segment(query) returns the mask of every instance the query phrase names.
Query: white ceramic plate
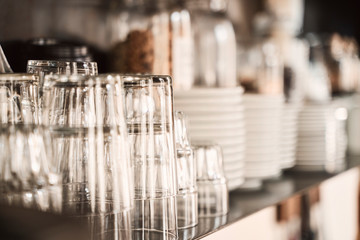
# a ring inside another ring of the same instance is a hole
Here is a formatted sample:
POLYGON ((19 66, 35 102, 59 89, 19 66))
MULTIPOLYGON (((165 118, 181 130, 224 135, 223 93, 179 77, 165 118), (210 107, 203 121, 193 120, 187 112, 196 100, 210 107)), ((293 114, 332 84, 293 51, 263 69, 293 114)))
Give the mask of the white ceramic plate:
POLYGON ((197 136, 207 136, 214 137, 218 136, 227 137, 240 136, 244 136, 246 135, 245 128, 244 126, 240 126, 236 127, 227 129, 223 129, 211 128, 207 129, 189 128, 189 132, 194 135, 197 136))
POLYGON ((189 121, 188 128, 195 131, 227 131, 231 130, 244 129, 245 127, 244 121, 242 120, 236 120, 234 121, 225 121, 221 122, 217 121, 211 123, 211 122, 206 123, 206 122, 189 121))
POLYGON ((227 113, 240 114, 244 115, 244 109, 241 105, 232 107, 226 106, 220 107, 222 106, 216 107, 209 105, 201 107, 197 105, 188 106, 188 107, 177 105, 175 105, 174 108, 176 110, 182 111, 186 113, 186 114, 190 116, 208 114, 223 114, 227 113))
POLYGON ((241 177, 237 179, 232 179, 229 181, 228 182, 228 187, 229 191, 232 191, 237 189, 241 187, 241 186, 245 181, 244 177, 241 177))
POLYGON ((279 169, 269 169, 271 170, 263 171, 258 171, 246 170, 245 173, 245 178, 257 178, 264 179, 268 178, 275 177, 279 176, 281 174, 281 170, 279 169))
POLYGON ((271 95, 252 94, 250 94, 246 93, 246 94, 243 95, 244 99, 245 99, 250 102, 260 102, 260 103, 264 102, 268 102, 272 101, 279 102, 283 103, 285 100, 284 96, 274 95, 273 96, 271 95))
POLYGON ((224 124, 225 121, 230 121, 235 122, 239 121, 240 122, 244 122, 244 118, 242 114, 235 114, 230 113, 226 114, 211 114, 195 115, 187 115, 189 120, 190 124, 196 123, 198 124, 202 123, 207 124, 220 124, 218 125, 224 124))
POLYGON ((176 96, 175 95, 174 101, 174 105, 179 105, 184 106, 193 105, 191 106, 198 105, 202 106, 204 105, 208 105, 210 104, 214 106, 225 106, 223 105, 230 106, 234 106, 243 105, 243 100, 241 95, 237 95, 239 96, 233 96, 227 97, 229 96, 221 97, 215 97, 211 96, 207 97, 199 97, 195 96, 191 98, 176 98, 176 96))
POLYGON ((232 88, 194 88, 186 91, 176 90, 174 92, 174 96, 177 98, 187 98, 193 96, 201 97, 202 96, 213 96, 211 97, 220 96, 224 96, 237 95, 241 95, 244 93, 244 89, 241 87, 236 87, 232 88))

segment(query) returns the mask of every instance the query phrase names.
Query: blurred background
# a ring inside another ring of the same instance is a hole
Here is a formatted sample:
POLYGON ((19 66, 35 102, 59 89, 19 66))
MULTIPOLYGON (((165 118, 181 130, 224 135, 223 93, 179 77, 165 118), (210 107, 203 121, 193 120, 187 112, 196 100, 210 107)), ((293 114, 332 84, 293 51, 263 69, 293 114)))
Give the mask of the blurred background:
MULTIPOLYGON (((92 54, 100 59, 109 46, 109 40, 107 18, 109 12, 122 1, 108 0, 65 0, 61 1, 49 0, 23 0, 20 5, 18 1, 0 0, 0 40, 6 53, 12 51, 11 44, 5 44, 10 41, 25 41, 41 37, 51 37, 86 43, 91 49, 92 54)), ((324 37, 338 32, 341 36, 354 37, 358 42, 360 38, 360 17, 356 10, 360 8, 360 2, 355 0, 344 0, 340 2, 335 0, 324 1, 318 0, 293 0, 289 1, 273 0, 229 0, 227 11, 233 23, 238 41, 250 41, 267 31, 267 26, 274 14, 270 8, 279 9, 276 14, 288 17, 290 22, 287 27, 289 31, 293 31, 296 36, 304 36, 308 33, 316 33, 324 37)), ((17 71, 20 67, 15 63, 16 60, 9 56, 9 61, 17 71)))
MULTIPOLYGON (((215 67, 203 60, 210 58, 206 54, 210 48, 199 50, 197 65, 190 61, 192 50, 178 52, 172 48, 176 39, 181 51, 188 46, 186 14, 182 15, 178 25, 174 19, 171 37, 168 31, 157 33, 162 26, 157 13, 149 7, 152 3, 163 4, 166 0, 24 0, 20 1, 0 0, 0 43, 14 72, 25 72, 28 59, 58 59, 70 61, 97 61, 100 72, 116 71, 125 72, 151 72, 157 74, 171 74, 174 78, 175 106, 181 106, 180 95, 182 90, 188 91, 200 87, 234 88, 240 85, 245 89, 245 94, 257 93, 265 103, 268 96, 279 97, 281 108, 285 103, 294 110, 295 118, 306 126, 293 131, 307 134, 313 117, 312 107, 316 106, 315 113, 336 105, 331 121, 342 131, 332 135, 333 142, 344 147, 339 149, 342 167, 345 163, 346 153, 360 156, 360 111, 358 105, 360 101, 360 62, 359 58, 360 26, 360 0, 212 0, 210 19, 215 22, 209 28, 217 28, 230 19, 233 26, 221 29, 224 39, 217 38, 220 55, 215 67), (132 46, 142 46, 145 53, 149 44, 154 56, 144 60, 144 65, 137 66, 136 52, 132 46), (136 30, 130 31, 133 26, 141 25, 142 21, 151 23, 149 29, 155 33, 156 44, 145 32, 135 37, 136 30), (125 47, 129 48, 129 56, 135 56, 133 60, 121 59, 125 47), (302 103, 309 113, 298 116, 299 107, 302 103), (166 40, 173 40, 171 47, 164 47, 161 36, 166 40), (132 2, 142 3, 141 11, 132 8, 132 2), (152 14, 156 17, 149 21, 144 17, 152 14), (231 41, 235 31, 236 43, 231 41), (150 62, 155 66, 149 70, 150 62), (173 58, 169 61, 171 53, 173 58), (177 33, 176 26, 180 29, 177 33)), ((359 236, 359 185, 360 177, 358 169, 353 169, 351 173, 303 192, 255 215, 225 231, 220 231, 207 239, 219 239, 227 235, 230 240, 237 233, 245 239, 354 239, 359 236), (261 225, 263 231, 256 231, 261 225)), ((299 155, 312 147, 296 152, 296 143, 308 143, 308 136, 302 138, 290 132, 290 137, 295 139, 292 147, 291 165, 280 168, 305 167, 301 170, 314 171, 314 165, 306 165, 315 156, 303 157, 303 162, 299 161, 299 155)), ((201 13, 194 5, 206 2, 202 0, 178 0, 177 4, 189 3, 186 7, 198 13, 192 16, 202 29, 194 29, 200 33, 197 40, 206 35, 206 21, 199 20, 201 13)), ((321 155, 320 169, 328 167, 327 156, 321 155)), ((324 139, 324 131, 317 128, 313 131, 324 139)), ((325 129, 329 124, 327 119, 317 124, 325 129)), ((287 115, 283 113, 276 122, 283 123, 290 120, 281 117, 287 115)), ((238 161, 246 162, 244 152, 240 152, 238 161)), ((197 131, 193 120, 190 130, 193 135, 197 131)), ((242 185, 235 182, 229 190, 234 190, 242 185)), ((252 120, 269 118, 262 118, 260 110, 252 120)), ((283 135, 284 130, 279 127, 276 135, 283 135)), ((225 166, 229 157, 224 154, 225 166)), ((274 128, 261 122, 268 129, 274 128)), ((256 145, 256 151, 261 150, 260 146, 256 145)), ((281 158, 276 154, 276 161, 281 158)))

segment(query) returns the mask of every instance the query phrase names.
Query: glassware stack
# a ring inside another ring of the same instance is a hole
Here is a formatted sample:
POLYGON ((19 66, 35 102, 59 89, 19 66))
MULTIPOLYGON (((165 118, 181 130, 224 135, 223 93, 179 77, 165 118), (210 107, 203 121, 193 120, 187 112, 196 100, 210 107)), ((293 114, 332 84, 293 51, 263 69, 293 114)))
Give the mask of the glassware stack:
POLYGON ((49 75, 45 77, 42 114, 43 124, 50 127, 50 132, 54 141, 55 161, 59 172, 62 176, 63 191, 62 204, 62 213, 73 217, 88 224, 91 234, 91 239, 131 239, 131 211, 133 207, 133 186, 132 169, 130 164, 127 129, 125 115, 124 89, 121 76, 115 75, 104 75, 96 77, 75 75, 49 75))
POLYGON ((306 104, 301 111, 299 116, 297 158, 295 169, 305 171, 326 171, 333 172, 342 169, 345 164, 345 160, 347 144, 346 125, 347 115, 348 117, 347 109, 338 105, 336 101, 332 103, 314 104, 306 104))
POLYGON ((194 152, 194 156, 197 166, 197 180, 199 196, 199 203, 198 208, 200 217, 214 217, 228 214, 227 213, 229 204, 228 195, 227 181, 224 174, 223 161, 221 147, 210 142, 198 142, 193 145, 194 152))
POLYGON ((52 150, 52 140, 50 135, 46 128, 30 124, 26 125, 20 124, 9 124, 9 125, 2 123, 0 131, 0 150, 2 154, 0 156, 0 203, 8 205, 27 208, 60 214, 62 210, 62 194, 61 177, 56 168, 58 164, 54 161, 54 154, 52 150))
POLYGON ((133 172, 135 193, 132 226, 134 239, 177 239, 178 234, 176 205, 178 191, 174 131, 173 97, 172 86, 172 79, 168 76, 136 75, 128 75, 121 77, 124 83, 126 108, 126 119, 129 133, 130 153, 131 164, 133 172))
POLYGON ((185 112, 189 119, 189 133, 192 141, 196 141, 207 140, 219 144, 222 148, 224 156, 224 161, 225 175, 228 180, 228 184, 230 191, 237 188, 244 182, 244 151, 245 137, 244 114, 242 95, 243 90, 240 86, 236 88, 214 88, 210 89, 204 88, 193 89, 188 91, 175 91, 175 99, 174 101, 175 109, 185 112))
POLYGON ((198 222, 198 194, 196 181, 197 175, 196 169, 196 165, 193 154, 188 137, 187 130, 186 116, 181 112, 175 112, 175 131, 177 171, 178 181, 178 186, 179 190, 177 196, 178 221, 178 225, 179 229, 183 229, 195 226, 198 222))

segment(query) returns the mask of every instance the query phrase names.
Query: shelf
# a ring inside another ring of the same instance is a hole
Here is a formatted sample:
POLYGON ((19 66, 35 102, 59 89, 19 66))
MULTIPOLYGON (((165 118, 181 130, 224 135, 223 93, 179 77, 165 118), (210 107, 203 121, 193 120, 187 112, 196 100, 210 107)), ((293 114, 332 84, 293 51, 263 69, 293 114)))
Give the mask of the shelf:
POLYGON ((200 218, 197 226, 191 229, 181 230, 179 231, 180 239, 199 239, 208 236, 217 231, 220 231, 230 225, 242 220, 242 219, 268 207, 273 206, 295 195, 303 192, 326 181, 327 180, 344 173, 352 169, 360 166, 360 157, 350 157, 346 166, 345 169, 335 174, 330 174, 323 172, 298 172, 286 171, 280 179, 266 181, 262 189, 257 191, 251 192, 234 191, 230 193, 230 206, 228 215, 226 216, 211 218, 200 218))

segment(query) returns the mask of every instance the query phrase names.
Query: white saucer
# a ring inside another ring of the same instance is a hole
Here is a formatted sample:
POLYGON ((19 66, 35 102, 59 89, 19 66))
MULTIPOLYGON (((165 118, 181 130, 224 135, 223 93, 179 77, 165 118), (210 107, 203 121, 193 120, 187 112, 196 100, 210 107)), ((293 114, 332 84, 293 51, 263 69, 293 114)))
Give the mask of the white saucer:
POLYGON ((195 105, 202 106, 207 105, 217 106, 215 107, 222 106, 234 106, 243 105, 243 101, 241 95, 234 97, 219 97, 215 98, 211 96, 207 97, 198 97, 186 98, 180 99, 175 97, 174 101, 174 105, 188 106, 189 105, 193 106, 195 105))
POLYGON ((259 171, 247 170, 246 168, 245 173, 245 178, 255 178, 264 179, 279 176, 281 174, 281 170, 279 169, 271 169, 264 171, 259 171))
POLYGON ((185 112, 185 114, 187 114, 189 121, 192 125, 193 122, 199 123, 220 124, 218 125, 223 124, 224 121, 237 121, 244 122, 244 118, 242 114, 234 114, 230 113, 226 114, 213 114, 195 115, 197 116, 190 115, 185 112))
POLYGON ((241 87, 237 87, 235 88, 194 88, 186 91, 176 90, 174 92, 174 96, 177 98, 188 98, 192 96, 200 97, 205 96, 217 97, 220 96, 240 95, 244 94, 244 89, 241 87))
POLYGON ((229 192, 230 191, 232 191, 238 189, 245 181, 244 177, 241 177, 237 179, 233 179, 229 180, 227 185, 228 185, 229 192))

